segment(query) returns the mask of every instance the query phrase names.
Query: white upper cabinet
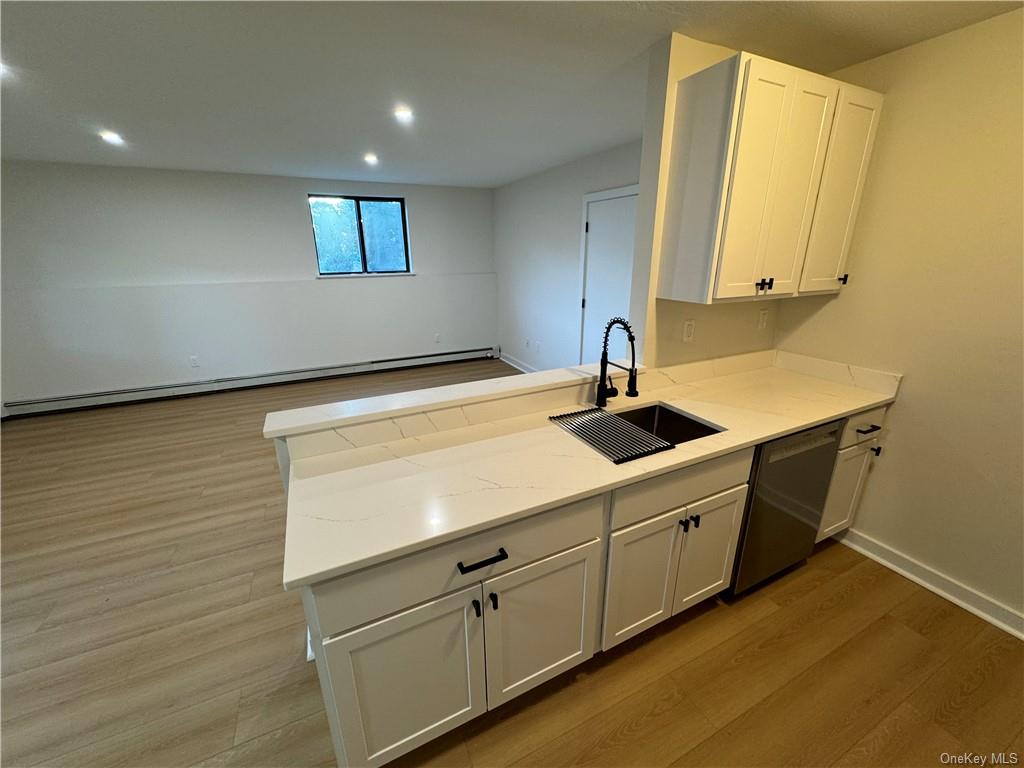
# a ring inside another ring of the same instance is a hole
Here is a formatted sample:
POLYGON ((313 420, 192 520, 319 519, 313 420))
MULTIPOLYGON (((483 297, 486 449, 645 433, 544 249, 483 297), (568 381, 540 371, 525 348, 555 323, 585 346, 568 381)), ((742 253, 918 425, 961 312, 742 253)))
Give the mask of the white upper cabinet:
POLYGON ((756 295, 770 230, 771 210, 784 156, 788 117, 791 110, 796 86, 796 70, 771 61, 758 59, 747 61, 743 81, 743 97, 739 114, 734 156, 725 207, 721 252, 715 298, 752 297, 756 295))
POLYGON ((766 242, 758 274, 768 277, 771 286, 764 291, 771 296, 791 295, 796 292, 815 212, 815 205, 822 176, 839 87, 835 81, 807 72, 798 72, 796 78, 797 85, 783 145, 777 185, 771 198, 771 209, 767 217, 766 242))
POLYGON ((701 303, 792 296, 804 291, 837 290, 841 283, 837 280, 848 246, 882 96, 803 70, 743 52, 678 83, 658 290, 658 298, 701 303), (864 118, 853 104, 875 104, 870 130, 865 132, 864 118), (815 277, 831 270, 827 289, 815 277), (812 249, 816 259, 810 273, 806 265, 812 249))
POLYGON ((840 88, 838 109, 834 120, 812 227, 799 289, 801 293, 836 292, 846 281, 846 262, 882 105, 882 95, 844 83, 840 88))

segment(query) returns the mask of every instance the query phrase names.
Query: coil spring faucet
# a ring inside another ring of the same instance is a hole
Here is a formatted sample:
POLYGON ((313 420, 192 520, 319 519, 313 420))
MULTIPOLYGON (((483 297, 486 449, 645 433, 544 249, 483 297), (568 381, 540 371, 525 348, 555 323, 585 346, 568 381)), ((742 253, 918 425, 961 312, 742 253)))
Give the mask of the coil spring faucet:
POLYGON ((600 363, 600 372, 595 403, 596 407, 606 407, 608 397, 614 397, 618 395, 618 390, 613 384, 608 371, 609 364, 628 373, 627 385, 625 393, 626 397, 637 397, 639 393, 637 389, 637 377, 635 347, 635 336, 628 322, 623 317, 613 317, 607 324, 604 332, 602 353, 600 363), (631 348, 631 365, 628 369, 608 359, 608 344, 610 331, 617 325, 622 327, 625 331, 631 348))

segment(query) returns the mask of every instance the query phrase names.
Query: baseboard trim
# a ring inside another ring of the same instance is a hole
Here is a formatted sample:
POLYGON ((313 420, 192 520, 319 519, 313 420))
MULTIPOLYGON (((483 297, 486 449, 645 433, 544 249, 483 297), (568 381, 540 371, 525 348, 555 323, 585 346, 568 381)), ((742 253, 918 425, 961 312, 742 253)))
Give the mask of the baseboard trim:
POLYGON ((520 361, 506 353, 502 352, 500 355, 500 359, 508 364, 524 373, 533 373, 538 371, 538 369, 520 361))
POLYGON ((899 551, 865 534, 849 529, 837 538, 841 543, 870 558, 1020 639, 1024 640, 1024 614, 985 595, 899 551))
POLYGON ((491 357, 497 357, 497 350, 494 346, 474 349, 367 361, 343 365, 301 369, 246 376, 227 377, 191 382, 34 399, 10 401, 3 404, 3 417, 18 416, 174 397, 348 375, 377 371, 491 357))

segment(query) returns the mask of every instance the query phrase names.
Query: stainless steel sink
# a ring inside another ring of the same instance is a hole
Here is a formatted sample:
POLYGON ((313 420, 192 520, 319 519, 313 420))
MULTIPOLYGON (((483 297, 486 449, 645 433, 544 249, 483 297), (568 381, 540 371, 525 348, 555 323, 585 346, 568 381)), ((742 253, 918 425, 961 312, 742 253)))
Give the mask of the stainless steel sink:
POLYGON ((615 411, 614 415, 674 445, 697 439, 724 431, 723 429, 693 418, 686 414, 668 407, 663 404, 655 404, 623 411, 615 411))

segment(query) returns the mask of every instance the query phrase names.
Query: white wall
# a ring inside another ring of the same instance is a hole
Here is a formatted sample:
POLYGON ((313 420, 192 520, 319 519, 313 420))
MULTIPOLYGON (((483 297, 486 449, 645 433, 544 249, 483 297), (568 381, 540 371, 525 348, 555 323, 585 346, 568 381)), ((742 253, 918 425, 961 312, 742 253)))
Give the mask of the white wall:
POLYGON ((899 399, 892 408, 887 449, 873 469, 854 530, 940 574, 1019 612, 1024 608, 1024 541, 1022 423, 1024 417, 1022 283, 1024 194, 1022 190, 1022 11, 1015 11, 834 73, 837 78, 887 93, 850 256, 850 283, 838 298, 807 298, 781 302, 777 343, 780 349, 906 374, 899 399))
POLYGON ((503 355, 527 368, 540 370, 578 364, 581 310, 580 241, 584 194, 638 183, 641 145, 637 141, 571 162, 498 188, 495 192, 495 257, 498 274, 498 336, 503 355))
POLYGON ((491 190, 363 183, 230 174, 150 170, 17 161, 3 163, 2 235, 3 395, 9 401, 258 374, 491 346, 497 344, 491 190), (344 193, 405 196, 414 276, 318 279, 306 193, 344 193), (192 354, 199 356, 200 368, 188 365, 192 354))

